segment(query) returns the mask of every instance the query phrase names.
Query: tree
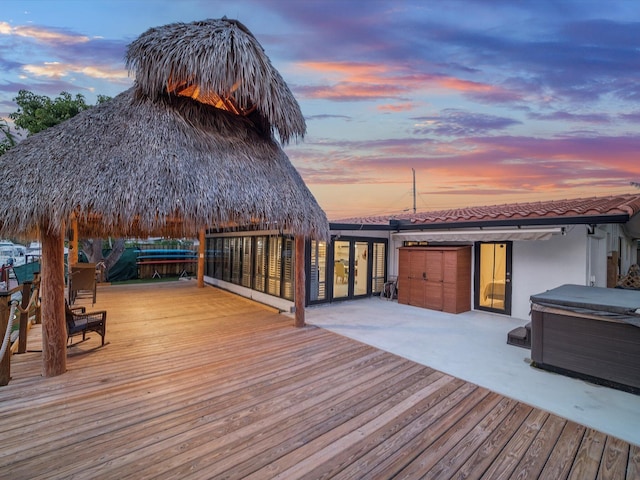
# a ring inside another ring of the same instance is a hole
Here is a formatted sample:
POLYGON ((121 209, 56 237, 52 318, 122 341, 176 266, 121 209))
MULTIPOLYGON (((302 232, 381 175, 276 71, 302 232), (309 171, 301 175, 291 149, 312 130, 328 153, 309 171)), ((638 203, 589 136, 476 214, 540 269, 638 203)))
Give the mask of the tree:
MULTIPOLYGON (((86 103, 83 95, 77 93, 74 98, 69 92, 61 92, 60 96, 54 99, 25 90, 20 90, 17 97, 13 99, 19 107, 17 111, 9 115, 17 127, 25 130, 31 135, 58 124, 73 117, 82 111, 93 107, 86 103)), ((105 259, 102 252, 102 239, 88 239, 81 242, 83 250, 87 256, 90 263, 105 263, 104 275, 118 261, 125 249, 125 239, 116 239, 110 254, 105 259)), ((103 103, 111 98, 100 94, 97 99, 97 104, 103 103)))
POLYGON ((103 257, 103 239, 86 239, 81 241, 82 249, 87 257, 89 263, 103 263, 105 267, 101 270, 105 277, 100 279, 102 281, 107 281, 107 274, 120 258, 125 250, 125 239, 116 239, 111 246, 111 252, 107 257, 103 257))
POLYGON ((634 181, 630 182, 632 186, 637 187, 635 188, 640 188, 640 182, 632 182, 634 181))
POLYGON ((16 144, 15 136, 11 132, 9 125, 3 118, 0 122, 0 131, 4 137, 0 142, 0 155, 4 154, 8 150, 16 144))
MULTIPOLYGON (((52 100, 51 98, 43 95, 37 95, 27 90, 20 90, 17 97, 13 99, 18 105, 18 110, 8 116, 14 121, 17 127, 28 131, 28 136, 60 123, 73 117, 82 111, 92 107, 86 103, 83 94, 76 94, 74 98, 69 92, 61 92, 60 96, 52 100)), ((97 104, 101 103, 111 98, 99 94, 97 104)))

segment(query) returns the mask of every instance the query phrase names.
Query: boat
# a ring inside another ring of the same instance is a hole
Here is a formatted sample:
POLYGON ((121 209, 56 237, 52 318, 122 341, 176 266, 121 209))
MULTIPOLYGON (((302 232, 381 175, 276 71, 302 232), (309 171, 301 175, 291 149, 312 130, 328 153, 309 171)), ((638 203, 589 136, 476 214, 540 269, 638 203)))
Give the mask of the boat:
POLYGON ((26 260, 25 255, 25 250, 21 250, 22 245, 17 245, 10 241, 6 240, 0 240, 0 265, 5 266, 19 266, 25 264, 26 260))

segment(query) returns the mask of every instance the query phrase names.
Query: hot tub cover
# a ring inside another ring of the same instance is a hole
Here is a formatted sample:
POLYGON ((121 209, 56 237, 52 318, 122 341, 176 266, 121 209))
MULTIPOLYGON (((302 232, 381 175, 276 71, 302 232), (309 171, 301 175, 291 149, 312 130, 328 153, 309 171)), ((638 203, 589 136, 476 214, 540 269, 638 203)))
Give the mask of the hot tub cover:
POLYGON ((613 318, 629 323, 640 328, 640 291, 566 284, 530 297, 532 304, 585 313, 604 317, 613 318))

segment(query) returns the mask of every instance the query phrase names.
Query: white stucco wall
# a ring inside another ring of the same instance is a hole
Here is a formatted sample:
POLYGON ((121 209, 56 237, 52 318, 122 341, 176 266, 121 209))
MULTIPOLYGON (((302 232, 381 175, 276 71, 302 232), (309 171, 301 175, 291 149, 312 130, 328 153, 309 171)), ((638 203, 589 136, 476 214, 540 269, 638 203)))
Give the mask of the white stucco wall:
POLYGON ((542 241, 513 241, 512 290, 512 317, 529 320, 530 300, 531 295, 537 294, 564 284, 575 284, 584 285, 587 277, 587 238, 584 225, 566 227, 566 235, 554 235, 550 240, 542 241))

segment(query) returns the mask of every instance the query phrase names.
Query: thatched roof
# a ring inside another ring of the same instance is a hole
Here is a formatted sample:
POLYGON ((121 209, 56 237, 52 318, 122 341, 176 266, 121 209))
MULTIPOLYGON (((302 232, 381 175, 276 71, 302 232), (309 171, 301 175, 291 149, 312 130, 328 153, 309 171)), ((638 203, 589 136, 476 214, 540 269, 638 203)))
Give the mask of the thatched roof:
POLYGON ((0 198, 5 213, 0 219, 0 235, 20 235, 46 223, 57 230, 75 213, 78 217, 81 234, 134 236, 149 235, 193 235, 201 228, 252 224, 320 239, 328 239, 328 223, 325 215, 274 137, 272 130, 276 127, 281 138, 304 134, 304 121, 295 100, 281 78, 270 65, 257 41, 234 21, 211 20, 187 25, 176 24, 148 31, 131 45, 127 63, 137 71, 136 84, 129 90, 58 125, 31 136, 2 156, 3 174, 0 178, 0 198), (201 92, 220 92, 241 107, 256 106, 248 115, 238 115, 165 89, 172 71, 174 79, 192 78, 199 83, 201 92), (233 92, 224 89, 230 80, 240 84, 233 92), (238 46, 244 57, 233 49, 238 46), (227 60, 222 62, 227 47, 227 60))
POLYGON ((242 114, 257 113, 262 124, 276 130, 282 142, 286 143, 293 137, 305 135, 306 125, 298 104, 285 82, 271 63, 261 46, 247 28, 238 21, 224 18, 188 23, 177 23, 150 29, 129 45, 127 56, 127 66, 130 72, 135 73, 136 85, 140 92, 154 99, 166 93, 185 96, 242 114))

